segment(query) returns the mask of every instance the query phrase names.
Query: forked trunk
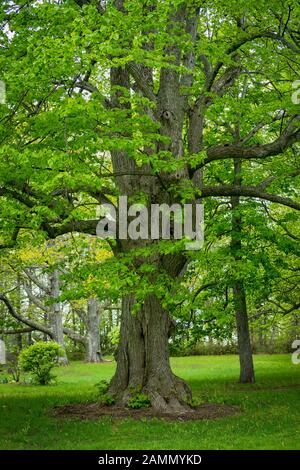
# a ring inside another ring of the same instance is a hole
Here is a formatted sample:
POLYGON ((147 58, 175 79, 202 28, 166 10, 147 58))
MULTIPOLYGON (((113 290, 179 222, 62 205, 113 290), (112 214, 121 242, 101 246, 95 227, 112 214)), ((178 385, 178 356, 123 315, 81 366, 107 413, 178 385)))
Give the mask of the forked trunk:
POLYGON ((169 412, 180 413, 189 410, 187 403, 191 400, 191 392, 188 386, 184 381, 173 374, 170 366, 168 344, 169 333, 172 324, 169 314, 163 309, 160 301, 155 295, 151 294, 146 299, 139 313, 133 313, 134 297, 128 296, 123 299, 123 304, 121 324, 121 334, 118 353, 117 369, 110 385, 110 393, 116 396, 119 404, 126 405, 132 393, 141 392, 148 396, 154 409, 160 413, 169 412))

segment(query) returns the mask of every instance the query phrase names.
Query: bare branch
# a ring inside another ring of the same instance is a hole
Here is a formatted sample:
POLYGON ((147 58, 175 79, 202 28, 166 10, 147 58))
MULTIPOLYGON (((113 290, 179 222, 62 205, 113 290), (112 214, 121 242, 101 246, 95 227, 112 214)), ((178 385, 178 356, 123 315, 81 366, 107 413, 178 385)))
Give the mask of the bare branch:
POLYGON ((46 306, 34 295, 33 295, 31 291, 25 283, 23 286, 25 290, 29 300, 36 306, 41 310, 47 313, 51 312, 50 311, 50 309, 46 306))
POLYGON ((0 301, 3 301, 7 308, 10 314, 17 320, 26 325, 47 335, 53 339, 54 337, 53 332, 49 329, 42 325, 32 320, 26 319, 16 312, 16 311, 9 300, 5 295, 1 294, 0 295, 0 301))

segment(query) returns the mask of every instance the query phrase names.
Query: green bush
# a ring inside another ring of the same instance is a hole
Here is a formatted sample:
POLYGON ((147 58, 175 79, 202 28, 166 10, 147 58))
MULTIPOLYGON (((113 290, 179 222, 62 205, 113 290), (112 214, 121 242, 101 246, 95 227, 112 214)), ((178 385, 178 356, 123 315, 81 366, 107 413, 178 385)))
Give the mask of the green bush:
POLYGON ((38 342, 25 349, 20 353, 19 360, 20 368, 25 372, 30 372, 38 384, 43 385, 49 384, 55 377, 50 373, 54 366, 58 364, 59 358, 63 356, 64 352, 60 346, 52 341, 50 342, 38 342))

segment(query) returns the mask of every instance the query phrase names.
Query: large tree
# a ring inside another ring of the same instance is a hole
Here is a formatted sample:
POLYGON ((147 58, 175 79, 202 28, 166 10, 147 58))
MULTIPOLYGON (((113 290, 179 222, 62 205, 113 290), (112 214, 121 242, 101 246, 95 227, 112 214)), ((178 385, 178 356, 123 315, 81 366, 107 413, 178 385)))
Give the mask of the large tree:
MULTIPOLYGON (((293 82, 298 76, 299 37, 297 23, 299 8, 297 2, 257 1, 254 5, 220 1, 122 1, 69 0, 33 2, 2 2, 1 63, 7 87, 7 105, 1 108, 1 153, 0 186, 3 247, 11 245, 28 230, 41 231, 52 239, 72 230, 95 235, 97 221, 92 205, 116 200, 115 195, 127 195, 130 202, 158 203, 203 202, 208 198, 258 198, 299 210, 300 204, 293 198, 299 171, 296 155, 300 135, 298 107, 291 100, 293 82), (235 160, 243 163, 242 183, 233 178, 235 160), (232 131, 239 124, 238 139, 233 138, 232 131), (246 76, 250 86, 244 87, 246 76)), ((169 363, 168 340, 173 324, 165 299, 179 279, 192 255, 186 252, 182 244, 161 245, 159 241, 118 239, 110 244, 117 259, 130 261, 131 269, 137 273, 144 292, 143 298, 137 298, 138 285, 124 290, 121 330, 117 369, 109 390, 124 404, 133 388, 149 394, 153 407, 160 411, 184 411, 192 395, 187 384, 173 374, 169 363)))

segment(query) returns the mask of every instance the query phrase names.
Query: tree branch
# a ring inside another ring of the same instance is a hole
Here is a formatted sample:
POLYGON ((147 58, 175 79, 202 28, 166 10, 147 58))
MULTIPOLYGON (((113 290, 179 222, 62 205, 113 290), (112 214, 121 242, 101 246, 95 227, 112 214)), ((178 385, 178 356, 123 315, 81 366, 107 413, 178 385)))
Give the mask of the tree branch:
POLYGON ((134 79, 138 87, 138 88, 146 98, 155 103, 156 103, 157 99, 155 95, 151 86, 142 72, 141 68, 136 64, 133 62, 128 62, 126 65, 127 70, 134 79))
POLYGON ((7 297, 5 295, 1 294, 0 295, 0 301, 4 302, 10 314, 17 320, 26 325, 47 335, 51 338, 53 339, 54 336, 52 331, 49 329, 43 326, 32 320, 27 319, 23 318, 20 314, 18 314, 7 297))
POLYGON ((266 144, 248 146, 243 146, 239 143, 235 144, 230 144, 228 143, 211 147, 207 149, 207 156, 202 163, 198 165, 194 172, 212 162, 227 159, 242 159, 246 160, 253 159, 260 159, 265 158, 283 153, 288 148, 300 140, 300 129, 294 131, 295 123, 300 120, 300 115, 295 115, 290 121, 285 130, 276 140, 270 143, 266 144))
MULTIPOLYGON (((0 301, 3 301, 7 308, 9 312, 15 319, 24 324, 30 327, 25 329, 21 332, 29 332, 34 330, 39 331, 47 335, 52 339, 54 339, 54 335, 51 330, 43 326, 32 320, 26 319, 19 315, 14 308, 8 298, 4 295, 0 293, 0 301)), ((63 328, 63 332, 72 339, 76 341, 84 343, 85 342, 85 338, 79 334, 78 334, 72 330, 67 328, 63 328)), ((13 334, 13 332, 5 334, 13 334)))
POLYGON ((74 341, 79 342, 83 344, 85 344, 86 340, 85 340, 84 336, 83 336, 68 328, 65 328, 64 326, 63 330, 64 334, 65 334, 71 339, 74 341))
POLYGON ((50 288, 42 282, 34 275, 32 274, 31 270, 26 268, 25 267, 24 272, 29 279, 38 287, 48 295, 52 294, 51 293, 50 288))
POLYGON ((23 286, 25 290, 29 300, 37 307, 41 310, 47 313, 51 312, 50 311, 50 309, 41 302, 37 297, 33 295, 30 289, 24 284, 23 286))
POLYGON ((15 329, 17 330, 5 329, 0 329, 0 334, 9 335, 20 334, 29 333, 36 330, 33 328, 27 327, 29 328, 15 329))
POLYGON ((201 191, 201 198, 211 197, 234 196, 249 197, 262 199, 267 200, 271 202, 278 203, 297 210, 300 210, 300 203, 299 203, 288 198, 264 192, 259 189, 259 187, 253 186, 247 186, 222 185, 218 186, 208 186, 204 187, 201 191))

